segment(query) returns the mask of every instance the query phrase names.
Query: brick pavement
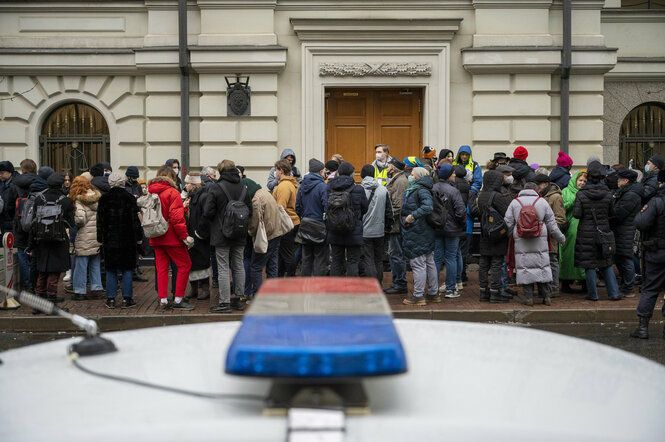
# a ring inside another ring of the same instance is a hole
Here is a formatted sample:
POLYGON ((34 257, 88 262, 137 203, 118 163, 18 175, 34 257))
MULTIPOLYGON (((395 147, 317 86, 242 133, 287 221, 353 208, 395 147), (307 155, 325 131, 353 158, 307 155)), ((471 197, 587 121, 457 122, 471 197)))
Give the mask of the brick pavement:
MULTIPOLYGON (((478 298, 477 273, 469 272, 470 279, 458 299, 445 299, 441 303, 422 306, 408 306, 401 303, 402 295, 386 295, 395 317, 419 319, 436 319, 487 322, 554 323, 577 322, 601 322, 636 321, 635 310, 640 296, 616 301, 608 301, 604 288, 599 289, 599 302, 584 300, 585 293, 564 293, 553 299, 550 307, 538 303, 539 297, 534 298, 535 306, 529 307, 520 304, 517 298, 506 304, 480 303, 478 298)), ((242 313, 221 315, 208 313, 209 301, 193 301, 196 307, 193 311, 169 310, 163 313, 157 310, 158 302, 154 287, 154 270, 148 267, 144 273, 150 282, 134 282, 134 297, 138 306, 130 309, 116 308, 112 310, 105 308, 103 300, 71 301, 71 295, 64 292, 64 282, 60 284, 59 293, 65 297, 65 302, 60 306, 68 308, 70 312, 93 318, 98 321, 102 330, 115 330, 155 326, 242 319, 242 313)), ((75 329, 61 318, 33 315, 30 308, 24 306, 17 310, 0 312, 0 331, 65 331, 75 329)), ((390 273, 384 273, 384 286, 390 285, 390 273)), ((406 277, 412 290, 412 277, 410 272, 406 277)), ((662 307, 662 297, 656 307, 656 312, 662 307)))

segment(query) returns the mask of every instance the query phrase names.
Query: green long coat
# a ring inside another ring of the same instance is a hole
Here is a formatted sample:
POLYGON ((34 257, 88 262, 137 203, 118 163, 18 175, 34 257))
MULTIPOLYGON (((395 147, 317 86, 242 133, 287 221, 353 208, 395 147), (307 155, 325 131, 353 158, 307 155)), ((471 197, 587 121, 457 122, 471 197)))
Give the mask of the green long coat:
POLYGON ((585 280, 585 270, 574 266, 574 256, 579 220, 573 216, 573 208, 578 190, 576 183, 578 177, 582 171, 579 171, 573 175, 568 184, 562 191, 562 196, 564 203, 564 207, 566 210, 566 221, 569 222, 569 227, 565 235, 567 240, 564 245, 559 247, 559 265, 560 269, 559 278, 562 280, 585 280))

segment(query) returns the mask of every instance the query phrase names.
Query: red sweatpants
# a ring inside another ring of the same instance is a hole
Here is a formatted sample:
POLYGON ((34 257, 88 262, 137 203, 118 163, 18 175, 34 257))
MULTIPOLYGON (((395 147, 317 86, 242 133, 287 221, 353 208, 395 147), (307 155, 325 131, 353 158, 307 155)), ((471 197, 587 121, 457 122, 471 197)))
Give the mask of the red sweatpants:
POLYGON ((157 272, 158 294, 160 299, 167 298, 169 279, 169 259, 175 263, 178 272, 177 276, 175 292, 175 297, 184 297, 185 292, 191 267, 191 262, 187 248, 184 244, 180 246, 154 246, 156 268, 157 272))

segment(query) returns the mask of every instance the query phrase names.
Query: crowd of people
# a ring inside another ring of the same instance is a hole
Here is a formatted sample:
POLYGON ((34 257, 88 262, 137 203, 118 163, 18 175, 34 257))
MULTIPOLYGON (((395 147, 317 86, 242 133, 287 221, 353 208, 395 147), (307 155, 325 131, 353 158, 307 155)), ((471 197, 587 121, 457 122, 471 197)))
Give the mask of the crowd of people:
POLYGON ((130 165, 124 173, 114 172, 108 163, 96 164, 78 177, 37 166, 33 159, 22 160, 19 174, 10 161, 0 162, 1 228, 15 233, 22 287, 55 302, 61 302, 57 287, 63 272, 73 299, 104 298, 107 308, 115 308, 119 280, 123 308, 134 307, 132 280, 145 280, 138 265, 140 256, 154 252, 159 309, 194 309, 193 300, 209 300, 211 313, 238 311, 260 290, 264 272, 268 278, 295 276, 299 266, 301 276, 363 276, 375 278, 383 285, 386 249, 391 275, 385 294, 403 295, 404 305, 424 305, 462 296, 464 290, 475 222, 480 224, 478 290, 472 292, 481 302, 508 303, 519 293, 521 302, 532 307, 536 290, 544 305, 551 305, 552 299, 578 283, 589 301, 598 301, 598 284, 604 284, 609 300, 635 296, 635 287, 641 284, 640 327, 632 335, 643 338, 665 278, 665 161, 661 155, 652 155, 642 172, 619 164, 604 166, 597 157, 589 157, 583 170, 572 171, 573 159, 560 151, 553 171, 528 162, 528 149, 519 145, 511 156, 497 151, 482 169, 467 145, 455 151, 425 147, 421 157, 392 158, 388 144, 376 145, 374 162, 362 166, 358 178, 353 165, 337 155, 325 163, 312 157, 305 175, 297 168, 295 151, 285 149, 271 171, 265 188, 245 175, 244 168, 229 160, 182 177, 177 159, 168 159, 149 182, 140 181, 138 168, 130 165), (413 289, 409 291, 406 276, 409 267, 413 275, 413 289), (167 292, 171 273, 171 299, 167 292))

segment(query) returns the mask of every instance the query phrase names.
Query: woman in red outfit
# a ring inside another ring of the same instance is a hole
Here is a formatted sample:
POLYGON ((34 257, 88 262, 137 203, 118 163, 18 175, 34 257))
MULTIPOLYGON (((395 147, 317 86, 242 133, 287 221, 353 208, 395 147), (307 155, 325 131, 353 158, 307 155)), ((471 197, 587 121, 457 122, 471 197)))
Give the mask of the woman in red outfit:
POLYGON ((175 178, 173 170, 167 166, 161 166, 156 177, 149 181, 148 191, 159 196, 163 216, 169 223, 168 231, 162 236, 150 239, 150 245, 154 248, 157 273, 158 293, 160 300, 159 310, 165 310, 170 307, 167 296, 168 286, 169 260, 173 261, 177 268, 177 276, 173 308, 179 308, 190 310, 195 307, 183 300, 184 294, 188 280, 191 264, 187 248, 194 244, 194 239, 188 235, 184 214, 184 209, 181 196, 175 186, 175 178))

